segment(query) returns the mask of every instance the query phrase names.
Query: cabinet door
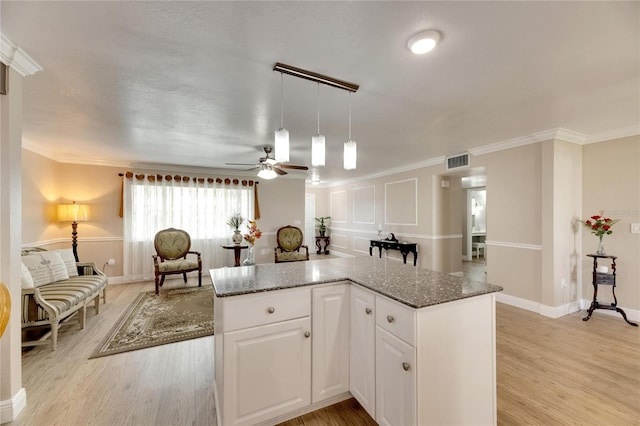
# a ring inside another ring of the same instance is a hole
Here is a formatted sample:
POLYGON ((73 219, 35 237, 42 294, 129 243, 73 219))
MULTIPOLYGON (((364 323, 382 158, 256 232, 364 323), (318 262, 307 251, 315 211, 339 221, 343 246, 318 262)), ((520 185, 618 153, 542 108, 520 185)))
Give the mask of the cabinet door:
POLYGON ((229 425, 254 424, 308 405, 310 404, 311 382, 311 357, 310 318, 306 317, 227 333, 224 336, 224 392, 222 424, 229 425))
POLYGON ((314 403, 349 391, 349 289, 347 284, 341 284, 313 289, 312 313, 312 327, 313 331, 312 340, 312 402, 314 403))
POLYGON ((416 353, 415 348, 376 325, 376 422, 381 425, 399 425, 408 426, 416 424, 416 372, 415 363, 416 353))
POLYGON ((350 348, 350 390, 352 394, 371 417, 375 419, 375 298, 374 294, 363 290, 352 284, 350 298, 351 321, 350 328, 351 339, 350 348))

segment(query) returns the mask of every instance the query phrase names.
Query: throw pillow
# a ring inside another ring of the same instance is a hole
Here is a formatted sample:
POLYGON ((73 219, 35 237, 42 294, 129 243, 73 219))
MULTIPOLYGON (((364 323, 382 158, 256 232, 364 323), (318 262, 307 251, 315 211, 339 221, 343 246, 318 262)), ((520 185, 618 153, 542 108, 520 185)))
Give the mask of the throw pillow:
POLYGON ((69 249, 60 249, 56 250, 60 255, 66 267, 69 278, 70 277, 79 276, 78 271, 75 260, 75 257, 72 249, 68 248, 69 249))
POLYGON ((25 263, 21 263, 21 287, 24 289, 34 288, 34 282, 29 270, 24 264, 25 263))
POLYGON ((66 267, 59 253, 54 251, 47 251, 41 253, 22 256, 22 261, 28 269, 33 279, 34 285, 35 287, 69 278, 66 267))

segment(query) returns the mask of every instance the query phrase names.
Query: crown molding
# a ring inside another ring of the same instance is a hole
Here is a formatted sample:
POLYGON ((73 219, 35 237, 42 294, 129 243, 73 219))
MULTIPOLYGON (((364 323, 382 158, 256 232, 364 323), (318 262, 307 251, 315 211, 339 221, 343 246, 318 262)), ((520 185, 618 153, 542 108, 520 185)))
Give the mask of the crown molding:
POLYGON ((3 34, 0 34, 0 61, 17 72, 23 77, 31 76, 37 72, 42 71, 42 67, 22 49, 16 45, 3 34))
POLYGON ((627 137, 640 135, 640 124, 630 126, 623 128, 602 132, 588 136, 583 144, 589 144, 622 138, 627 137))

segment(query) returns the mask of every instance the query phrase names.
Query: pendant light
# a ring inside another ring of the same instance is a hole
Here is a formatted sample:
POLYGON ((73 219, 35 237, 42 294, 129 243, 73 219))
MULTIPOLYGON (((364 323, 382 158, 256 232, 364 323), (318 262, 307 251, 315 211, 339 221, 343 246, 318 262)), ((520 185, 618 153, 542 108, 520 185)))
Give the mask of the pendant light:
POLYGON ((289 162, 289 132, 284 128, 283 121, 284 110, 283 93, 283 74, 281 71, 281 124, 280 129, 275 132, 275 154, 274 154, 276 162, 289 162))
POLYGON ((319 166, 325 166, 325 136, 320 134, 320 127, 319 104, 319 88, 320 86, 318 82, 317 105, 317 125, 318 131, 317 135, 312 137, 312 166, 318 167, 319 166))
POLYGON ((349 136, 348 140, 344 144, 344 170, 355 170, 356 168, 357 149, 355 141, 351 139, 351 92, 349 92, 349 136))

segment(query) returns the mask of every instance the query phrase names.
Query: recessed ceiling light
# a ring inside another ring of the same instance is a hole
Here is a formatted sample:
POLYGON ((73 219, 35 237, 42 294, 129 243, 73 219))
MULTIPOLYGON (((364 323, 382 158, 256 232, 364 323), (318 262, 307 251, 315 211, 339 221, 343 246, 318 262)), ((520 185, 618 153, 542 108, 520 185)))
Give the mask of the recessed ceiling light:
POLYGON ((440 34, 437 31, 429 30, 416 34, 409 39, 408 44, 409 49, 415 54, 424 54, 432 50, 436 45, 440 38, 440 34))

